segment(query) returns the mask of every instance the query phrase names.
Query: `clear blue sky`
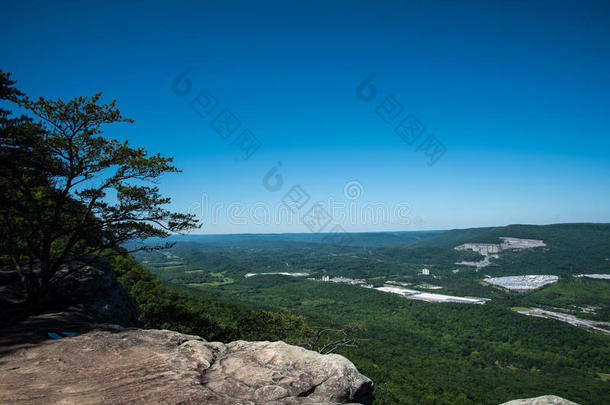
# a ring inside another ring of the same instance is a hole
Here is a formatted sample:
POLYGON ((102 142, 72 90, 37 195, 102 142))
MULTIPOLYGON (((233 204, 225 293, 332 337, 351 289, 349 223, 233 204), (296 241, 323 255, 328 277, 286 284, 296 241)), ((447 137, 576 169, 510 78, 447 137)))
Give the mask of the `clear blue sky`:
POLYGON ((106 134, 172 157, 184 173, 165 177, 160 188, 172 197, 174 210, 192 210, 205 192, 208 204, 225 204, 217 221, 207 220, 201 233, 307 232, 306 226, 248 220, 242 225, 228 219, 227 206, 234 202, 250 213, 257 202, 275 208, 292 185, 301 184, 313 201, 333 199, 351 204, 384 202, 392 212, 400 204, 408 205, 408 221, 338 221, 349 231, 440 229, 515 223, 610 222, 610 3, 606 1, 516 1, 496 2, 390 1, 174 2, 124 2, 4 1, 0 24, 1 69, 12 72, 20 88, 32 96, 71 98, 103 90, 105 99, 116 98, 123 114, 136 120, 135 124, 107 128, 106 134), (263 145, 249 160, 244 160, 239 149, 213 131, 209 122, 226 106, 242 121, 238 132, 248 127, 263 145), (410 146, 392 130, 410 112, 426 127, 426 133, 410 146), (193 97, 208 88, 220 103, 210 118, 201 118, 188 106, 193 97), (405 107, 397 120, 387 125, 374 110, 390 94, 405 107), (446 147, 446 152, 432 167, 418 145, 431 133, 446 147), (375 72, 376 99, 367 103, 356 97, 356 88, 370 72, 375 72), (279 160, 284 188, 274 193, 263 187, 262 178, 279 160), (172 90, 172 81, 189 66, 190 95, 178 96, 172 90), (355 201, 344 197, 344 185, 356 180, 365 192, 355 201))

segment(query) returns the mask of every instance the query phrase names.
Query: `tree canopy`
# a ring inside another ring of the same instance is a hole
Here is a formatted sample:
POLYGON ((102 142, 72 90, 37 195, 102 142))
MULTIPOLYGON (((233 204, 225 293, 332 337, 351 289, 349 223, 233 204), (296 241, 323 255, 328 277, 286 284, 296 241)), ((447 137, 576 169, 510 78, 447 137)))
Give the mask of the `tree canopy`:
POLYGON ((0 246, 2 255, 10 259, 13 269, 19 273, 31 303, 39 302, 49 289, 51 279, 67 261, 82 260, 102 255, 130 240, 141 240, 151 237, 166 237, 173 233, 186 231, 197 226, 193 215, 174 212, 166 208, 171 199, 161 194, 157 184, 163 174, 180 172, 172 163, 173 158, 147 154, 146 149, 131 147, 129 143, 103 136, 104 128, 110 124, 134 122, 123 116, 116 107, 116 102, 101 103, 101 92, 91 97, 77 97, 68 101, 40 98, 34 101, 16 88, 9 74, 0 71, 0 98, 25 111, 27 115, 13 117, 10 111, 0 110, 0 231, 4 236, 0 246))

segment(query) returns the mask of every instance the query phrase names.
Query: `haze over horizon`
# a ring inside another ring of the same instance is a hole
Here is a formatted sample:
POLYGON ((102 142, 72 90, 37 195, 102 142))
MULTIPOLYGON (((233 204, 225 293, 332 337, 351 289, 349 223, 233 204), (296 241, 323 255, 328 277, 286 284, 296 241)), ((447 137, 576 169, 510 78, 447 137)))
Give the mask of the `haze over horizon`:
POLYGON ((163 193, 172 197, 173 210, 194 212, 205 220, 200 233, 306 233, 311 230, 297 219, 319 201, 332 216, 332 223, 354 232, 451 229, 514 224, 544 224, 574 222, 610 222, 610 98, 610 3, 564 1, 550 6, 542 1, 495 4, 480 1, 461 5, 443 1, 420 3, 392 1, 372 5, 364 2, 213 2, 172 5, 108 2, 98 4, 7 1, 1 18, 3 70, 11 72, 19 87, 31 97, 70 98, 104 91, 103 100, 115 99, 123 114, 137 122, 108 128, 105 134, 171 157, 183 173, 165 177, 160 186, 163 193), (303 209, 290 221, 282 199, 298 184, 303 209), (228 135, 212 123, 226 107, 241 123, 228 135), (425 130, 414 134, 397 131, 398 125, 412 115, 425 130), (260 141, 260 148, 243 149, 246 129, 260 141), (426 139, 438 140, 437 149, 430 149, 426 139), (371 84, 362 82, 374 72, 371 84))

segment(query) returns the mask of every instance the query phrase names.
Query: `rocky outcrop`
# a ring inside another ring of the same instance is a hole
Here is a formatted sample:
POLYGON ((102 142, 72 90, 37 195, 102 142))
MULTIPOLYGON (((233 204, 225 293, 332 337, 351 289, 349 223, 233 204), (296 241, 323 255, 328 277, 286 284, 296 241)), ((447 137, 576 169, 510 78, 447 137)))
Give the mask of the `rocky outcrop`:
MULTIPOLYGON (((352 363, 340 355, 324 355, 280 342, 252 342, 238 341, 227 344, 206 341, 202 338, 164 330, 148 330, 122 327, 137 325, 138 313, 132 299, 118 282, 108 262, 100 259, 90 265, 75 262, 62 267, 51 281, 52 291, 46 298, 49 312, 29 317, 21 322, 0 330, 0 404, 200 404, 222 405, 271 404, 302 405, 357 403, 372 404, 372 381, 360 374, 352 363)), ((12 310, 18 311, 26 298, 19 283, 13 277, 1 280, 0 303, 10 304, 12 310)))
POLYGON ((356 403, 371 404, 373 383, 359 372, 349 360, 337 354, 324 355, 280 342, 252 342, 238 341, 227 344, 206 341, 198 337, 162 330, 147 330, 106 325, 98 325, 91 330, 78 335, 5 350, 0 365, 0 404, 108 404, 112 403, 241 405, 270 404, 302 405, 356 403))
POLYGON ((51 280, 52 287, 49 300, 60 305, 69 306, 70 311, 77 311, 83 314, 92 322, 117 324, 123 326, 138 326, 138 312, 136 306, 131 297, 118 281, 109 262, 104 259, 98 259, 93 263, 80 268, 76 271, 70 271, 81 264, 73 263, 62 267, 51 280))
POLYGON ((500 405, 578 405, 578 404, 560 397, 552 395, 546 395, 542 396, 533 398, 513 400, 500 405))
MULTIPOLYGON (((138 326, 138 312, 133 300, 117 280, 109 262, 105 259, 97 258, 89 264, 77 261, 71 262, 61 267, 57 273, 50 279, 50 291, 44 299, 43 306, 51 312, 68 312, 73 315, 78 314, 89 322, 118 324, 122 326, 138 326)), ((21 314, 26 313, 26 296, 16 272, 0 271, 4 276, 0 283, 0 314, 7 319, 14 313, 21 314)))

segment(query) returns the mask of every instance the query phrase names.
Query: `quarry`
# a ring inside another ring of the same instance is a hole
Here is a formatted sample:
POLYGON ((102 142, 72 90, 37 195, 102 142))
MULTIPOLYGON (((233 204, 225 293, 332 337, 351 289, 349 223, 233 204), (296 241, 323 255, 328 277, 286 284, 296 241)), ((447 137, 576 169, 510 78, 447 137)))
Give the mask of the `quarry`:
POLYGON ((468 261, 462 261, 455 264, 469 266, 479 268, 490 266, 492 258, 499 259, 499 253, 505 250, 516 249, 526 249, 546 246, 543 240, 529 239, 525 239, 510 237, 499 237, 503 242, 498 244, 488 243, 466 243, 453 248, 456 250, 471 250, 484 256, 484 258, 478 262, 468 261))
POLYGON ((558 281, 558 276, 550 275, 523 275, 521 276, 515 276, 497 277, 493 278, 489 277, 485 278, 483 282, 511 290, 530 290, 537 289, 545 285, 554 283, 558 281))

